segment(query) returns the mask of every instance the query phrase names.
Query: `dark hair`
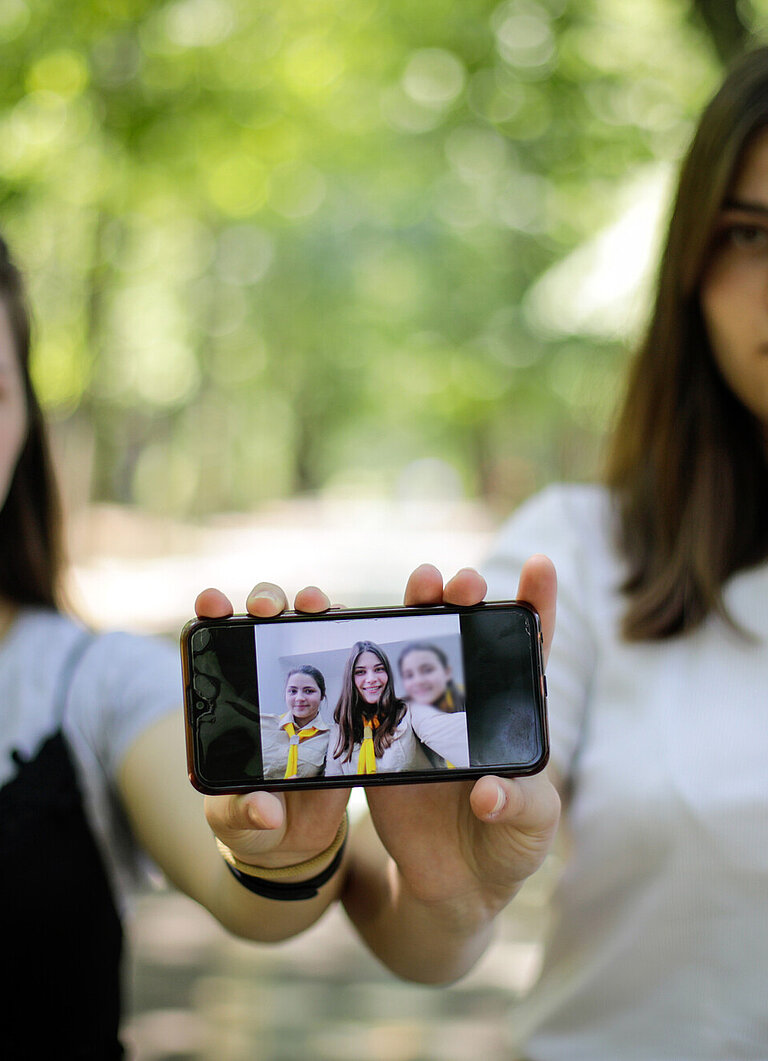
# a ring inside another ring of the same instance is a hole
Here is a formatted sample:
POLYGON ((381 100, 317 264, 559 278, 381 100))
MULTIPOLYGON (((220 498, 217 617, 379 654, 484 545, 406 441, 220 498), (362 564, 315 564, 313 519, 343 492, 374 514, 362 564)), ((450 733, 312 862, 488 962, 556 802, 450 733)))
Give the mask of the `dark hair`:
POLYGON ((325 698, 326 694, 326 688, 323 674, 315 667, 309 664, 303 664, 290 669, 286 677, 285 686, 286 688, 291 677, 295 674, 304 674, 310 676, 316 683, 321 694, 321 699, 325 698))
MULTIPOLYGON (((415 641, 406 645, 400 653, 398 660, 398 669, 402 677, 403 671, 403 662, 409 653, 415 651, 424 651, 432 653, 438 660, 446 671, 451 670, 450 662, 446 653, 441 647, 431 642, 415 641)), ((448 713, 463 711, 465 707, 464 698, 459 688, 450 676, 446 682, 446 690, 435 704, 433 705, 448 713)))
POLYGON ((334 712, 334 720, 339 726, 339 736, 333 758, 343 757, 342 762, 350 762, 355 744, 361 744, 364 734, 364 717, 370 718, 370 707, 361 698, 354 681, 354 670, 360 655, 366 651, 374 654, 384 666, 387 674, 387 683, 375 711, 379 724, 373 735, 375 756, 380 757, 393 741, 396 728, 406 711, 406 704, 395 695, 392 671, 388 658, 379 646, 369 641, 360 641, 355 643, 346 662, 342 680, 342 691, 334 712))
POLYGON ((608 453, 606 480, 613 493, 619 518, 619 547, 629 566, 623 588, 629 600, 621 631, 628 640, 662 639, 697 627, 712 611, 728 618, 721 593, 726 578, 768 556, 768 465, 758 419, 742 405, 724 381, 714 359, 700 309, 699 288, 711 256, 717 220, 745 152, 757 133, 768 126, 768 48, 760 48, 743 57, 732 69, 703 114, 682 168, 659 274, 657 296, 646 336, 634 361, 608 453))
POLYGON ((22 277, 18 269, 11 259, 7 245, 0 236, 0 296, 6 308, 23 381, 27 418, 27 435, 13 475, 8 494, 0 512, 0 595, 11 602, 23 605, 40 605, 58 609, 60 602, 62 562, 61 511, 43 416, 32 385, 29 369, 31 326, 22 277))
POLYGON ((398 660, 398 669, 402 675, 403 661, 408 654, 413 651, 427 651, 433 653, 438 659, 445 669, 449 669, 450 666, 448 658, 442 648, 430 642, 415 641, 406 645, 400 653, 398 660))

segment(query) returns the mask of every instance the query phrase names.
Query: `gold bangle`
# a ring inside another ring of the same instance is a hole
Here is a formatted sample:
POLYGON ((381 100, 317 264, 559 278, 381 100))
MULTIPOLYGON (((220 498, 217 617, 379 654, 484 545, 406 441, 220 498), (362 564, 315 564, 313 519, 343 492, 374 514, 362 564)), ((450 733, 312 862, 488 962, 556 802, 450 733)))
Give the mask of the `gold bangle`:
POLYGON ((312 858, 297 864, 282 867, 272 868, 263 867, 243 862, 235 856, 231 850, 216 836, 216 843, 220 853, 228 864, 247 876, 256 877, 266 880, 290 880, 305 874, 310 874, 324 863, 332 861, 344 843, 348 828, 348 816, 346 810, 333 841, 325 850, 312 858))

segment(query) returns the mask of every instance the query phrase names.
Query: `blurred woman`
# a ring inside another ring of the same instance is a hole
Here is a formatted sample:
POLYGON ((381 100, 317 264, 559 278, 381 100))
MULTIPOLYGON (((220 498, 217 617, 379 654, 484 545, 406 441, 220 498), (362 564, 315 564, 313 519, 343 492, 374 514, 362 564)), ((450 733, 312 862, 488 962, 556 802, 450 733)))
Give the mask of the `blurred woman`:
POLYGON ((504 530, 487 572, 491 593, 502 598, 513 590, 520 563, 532 551, 544 551, 558 571, 557 635, 548 668, 552 769, 567 803, 568 859, 556 893, 541 978, 512 1018, 521 1054, 533 1061, 719 1061, 768 1057, 768 772, 768 273, 768 49, 762 47, 737 62, 704 112, 682 167, 649 327, 636 355, 610 444, 603 484, 553 486, 524 505, 504 530))
POLYGON ((309 664, 303 664, 291 670, 287 676, 284 691, 286 711, 278 715, 261 715, 261 738, 264 776, 269 779, 280 778, 289 779, 315 776, 323 773, 328 745, 329 725, 320 715, 321 704, 326 697, 325 677, 317 668, 309 664))
MULTIPOLYGON (((487 945, 491 923, 511 894, 542 860, 552 838, 558 812, 556 796, 544 779, 525 779, 525 784, 486 778, 474 786, 454 785, 438 799, 416 787, 370 794, 372 820, 363 821, 347 846, 346 789, 206 797, 204 802, 188 782, 176 645, 121 633, 95 633, 64 612, 59 595, 63 571, 59 510, 43 420, 29 375, 30 327, 21 277, 0 239, 0 685, 3 690, 0 733, 0 932, 8 975, 4 992, 3 1046, 8 1057, 122 1058, 120 1035, 121 917, 130 889, 149 857, 170 881, 208 909, 229 931, 247 938, 275 942, 308 928, 343 893, 347 911, 362 936, 394 973, 431 982, 454 979, 474 963, 487 945), (508 840, 523 830, 530 841, 524 849, 508 840)), ((285 608, 285 596, 273 585, 257 584, 246 601, 247 611, 263 618, 285 608)), ((530 565, 520 590, 546 613, 553 594, 552 580, 530 565)), ((195 606, 199 617, 225 618, 233 606, 217 589, 200 592, 195 606)), ((446 587, 445 600, 460 604, 477 595, 478 576, 467 576, 446 587)), ((295 609, 312 612, 328 608, 328 599, 311 586, 296 595, 295 609)))
POLYGON ((455 683, 448 657, 440 646, 427 642, 412 642, 403 649, 399 657, 398 666, 410 711, 414 730, 427 748, 427 754, 435 767, 469 767, 469 754, 467 725, 463 693, 455 683))
POLYGON ((3 997, 3 1047, 8 1057, 118 1058, 124 1054, 120 1041, 121 913, 149 855, 170 880, 206 907, 231 931, 253 939, 278 940, 311 924, 338 893, 339 878, 321 882, 304 903, 280 903, 235 878, 255 859, 268 875, 270 864, 295 864, 298 879, 311 877, 339 857, 345 834, 339 823, 344 803, 336 798, 327 825, 313 821, 276 829, 266 842, 258 830, 273 823, 252 800, 237 831, 228 826, 228 796, 208 801, 210 815, 219 815, 218 833, 229 843, 228 858, 248 860, 241 871, 221 857, 204 817, 202 801, 187 781, 180 699, 178 653, 175 645, 123 633, 96 633, 65 613, 61 600, 62 563, 60 511, 42 414, 29 376, 30 324, 21 276, 0 239, 0 686, 3 690, 0 732, 0 934, 7 973, 3 997), (314 856, 309 869, 303 864, 306 851, 314 856))

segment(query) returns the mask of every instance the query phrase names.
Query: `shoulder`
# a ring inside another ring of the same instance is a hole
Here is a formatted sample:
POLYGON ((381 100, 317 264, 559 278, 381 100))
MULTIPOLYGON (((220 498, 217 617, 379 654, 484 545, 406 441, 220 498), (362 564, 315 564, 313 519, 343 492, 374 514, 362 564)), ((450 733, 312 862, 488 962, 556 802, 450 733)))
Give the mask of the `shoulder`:
POLYGON ((58 676, 56 667, 73 655, 78 657, 78 671, 101 672, 108 676, 120 669, 128 671, 135 665, 168 667, 171 662, 178 671, 178 653, 175 644, 161 638, 119 631, 94 631, 69 615, 41 609, 31 609, 22 613, 8 638, 8 646, 16 663, 23 663, 31 658, 35 660, 37 674, 56 680, 58 676))
POLYGON ((408 701, 408 709, 411 720, 416 727, 423 723, 428 721, 443 714, 439 709, 430 704, 426 704, 413 701, 408 701))
POLYGON ((38 673, 51 673, 58 658, 63 657, 75 643, 79 639, 85 636, 87 632, 86 628, 72 617, 52 610, 40 608, 29 608, 20 612, 4 643, 11 647, 14 661, 29 654, 38 654, 44 649, 44 655, 37 655, 38 665, 45 660, 45 666, 39 669, 38 673))
POLYGON ((161 637, 113 630, 93 633, 91 646, 88 650, 89 661, 92 666, 100 666, 113 673, 119 667, 127 670, 134 665, 165 667, 172 662, 175 671, 179 671, 179 652, 176 642, 161 637))
POLYGON ((67 660, 85 633, 72 619, 53 611, 41 609, 23 609, 0 645, 0 681, 3 691, 3 725, 0 731, 0 782, 4 782, 13 772, 10 750, 14 748, 27 758, 32 757, 42 743, 59 726, 60 704, 67 660))
POLYGON ((178 650, 168 641, 127 633, 95 633, 70 616, 44 609, 24 609, 0 646, 0 676, 5 696, 4 725, 0 747, 18 747, 25 755, 33 754, 41 741, 63 724, 72 745, 83 758, 90 755, 110 770, 131 741, 162 714, 180 709, 182 688, 178 650))
POLYGON ((612 536, 614 520, 611 495, 606 488, 598 484, 570 484, 561 483, 551 485, 522 503, 501 528, 500 540, 534 534, 556 546, 569 544, 579 540, 590 540, 596 537, 606 540, 612 536))
POLYGON ((600 569, 613 582, 618 558, 614 544, 614 515, 611 495, 605 487, 594 484, 553 484, 524 502, 502 526, 483 570, 493 592, 510 592, 526 559, 535 553, 543 553, 553 561, 560 577, 572 574, 581 580, 588 571, 596 572, 600 569))
POLYGON ((411 718, 414 729, 419 734, 435 730, 444 731, 466 731, 467 717, 465 711, 456 711, 450 712, 444 711, 430 704, 412 702, 410 706, 411 718))
POLYGON ((34 715, 40 714, 47 705, 52 709, 63 684, 68 680, 67 670, 87 646, 90 636, 86 629, 68 616, 47 609, 23 609, 0 645, 0 675, 6 700, 17 704, 21 713, 29 711, 34 715))
POLYGON ((285 713, 264 712, 260 716, 262 726, 263 725, 275 726, 282 725, 285 720, 285 713))
POLYGON ((263 741, 274 742, 278 741, 282 743, 288 741, 288 736, 283 728, 284 716, 276 714, 261 714, 259 721, 261 736, 263 741))
POLYGON ((109 772, 114 772, 128 747, 151 725, 165 715, 182 709, 182 679, 178 648, 170 640, 127 632, 111 631, 94 633, 85 646, 72 675, 67 712, 68 725, 76 741, 92 747, 109 772))
POLYGON ((99 700, 106 710, 110 705, 136 709, 145 700, 177 704, 181 698, 181 670, 178 650, 175 644, 161 638, 116 631, 94 633, 84 647, 73 680, 73 690, 79 698, 89 701, 99 700))

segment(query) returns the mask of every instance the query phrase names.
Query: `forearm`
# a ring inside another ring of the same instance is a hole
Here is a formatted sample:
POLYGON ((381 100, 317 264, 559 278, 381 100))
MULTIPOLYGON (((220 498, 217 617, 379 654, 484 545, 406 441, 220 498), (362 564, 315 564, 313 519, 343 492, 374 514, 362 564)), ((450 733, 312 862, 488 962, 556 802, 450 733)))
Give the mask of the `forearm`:
MULTIPOLYGON (((202 796, 194 791, 186 778, 182 736, 177 718, 168 716, 144 734, 128 752, 119 779, 124 803, 137 839, 163 872, 170 882, 207 908, 228 930, 242 937, 265 942, 274 942, 295 935, 313 924, 339 895, 344 869, 343 863, 330 880, 319 888, 317 897, 295 901, 275 900, 254 894, 233 875, 217 847, 216 840, 204 817, 202 796)), ((332 854, 308 871, 295 877, 296 881, 313 877, 333 859, 332 854)))
MULTIPOLYGON (((190 887, 179 886, 208 909, 226 929, 238 936, 258 942, 273 943, 292 937, 312 926, 339 896, 344 875, 346 858, 329 881, 319 887, 314 898, 291 900, 266 898, 253 893, 234 877, 214 846, 216 860, 206 881, 192 883, 190 887)), ((307 879, 305 875, 295 880, 307 879)))
POLYGON ((355 829, 351 839, 351 854, 342 897, 346 911, 364 942, 379 960, 397 976, 423 983, 449 983, 466 974, 483 954, 492 938, 494 918, 497 909, 478 902, 475 894, 463 902, 461 896, 455 895, 448 901, 430 902, 418 897, 408 885, 380 842, 368 816, 355 829))

